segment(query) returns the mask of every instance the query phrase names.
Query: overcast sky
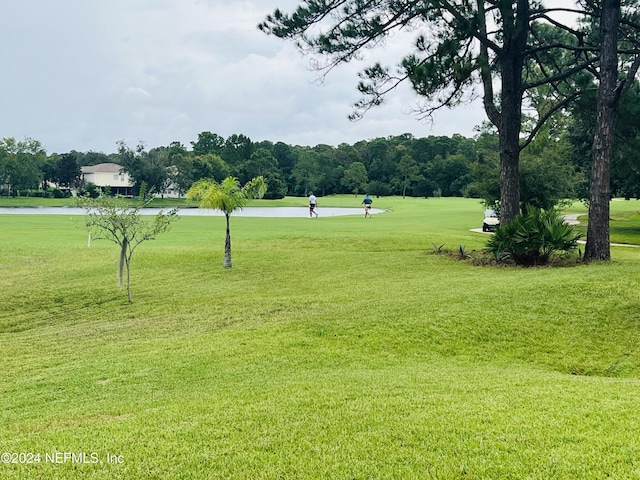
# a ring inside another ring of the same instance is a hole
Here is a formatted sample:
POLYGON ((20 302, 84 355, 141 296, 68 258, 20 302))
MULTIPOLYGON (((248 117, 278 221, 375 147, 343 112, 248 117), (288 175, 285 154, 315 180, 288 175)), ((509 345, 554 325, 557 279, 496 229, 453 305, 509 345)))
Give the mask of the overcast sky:
MULTIPOLYGON (((438 113, 433 124, 418 121, 411 112, 420 100, 407 88, 392 93, 384 106, 371 111, 359 122, 347 120, 358 97, 357 74, 367 63, 349 64, 331 72, 323 84, 318 84, 308 61, 288 42, 267 36, 255 26, 277 7, 289 13, 299 3, 295 0, 22 0, 4 3, 0 20, 0 53, 3 63, 0 84, 0 137, 33 138, 40 141, 49 153, 63 153, 71 150, 115 152, 117 140, 124 140, 132 147, 142 140, 149 149, 178 141, 190 148, 198 133, 208 131, 227 137, 234 133, 245 134, 255 141, 268 140, 297 145, 337 144, 407 133, 420 137, 432 135, 473 135, 473 128, 486 118, 478 105, 438 113)), ((391 41, 379 55, 397 61, 407 47, 391 41)))

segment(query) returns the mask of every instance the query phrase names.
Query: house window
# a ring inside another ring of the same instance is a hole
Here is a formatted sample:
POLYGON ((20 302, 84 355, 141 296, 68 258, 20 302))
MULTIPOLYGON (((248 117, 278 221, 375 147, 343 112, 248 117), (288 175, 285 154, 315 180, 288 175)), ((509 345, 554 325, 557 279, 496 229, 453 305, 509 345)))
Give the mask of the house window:
POLYGON ((113 179, 116 180, 118 180, 118 176, 116 173, 114 176, 113 174, 113 179))

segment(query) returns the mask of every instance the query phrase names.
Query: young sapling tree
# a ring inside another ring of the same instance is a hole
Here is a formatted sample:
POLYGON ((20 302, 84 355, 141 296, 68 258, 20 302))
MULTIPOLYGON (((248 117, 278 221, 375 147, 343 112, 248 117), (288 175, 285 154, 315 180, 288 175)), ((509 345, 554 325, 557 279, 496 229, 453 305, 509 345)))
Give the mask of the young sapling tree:
POLYGON ((86 216, 86 226, 89 231, 90 238, 95 240, 106 239, 120 246, 120 255, 118 265, 118 278, 119 286, 122 287, 125 274, 128 301, 132 302, 130 274, 131 260, 134 251, 139 245, 148 240, 152 240, 169 228, 172 221, 177 219, 177 209, 173 209, 166 212, 162 211, 158 212, 151 221, 142 218, 142 209, 149 206, 153 199, 151 195, 147 195, 143 186, 139 198, 132 204, 119 197, 102 196, 96 199, 85 197, 79 199, 77 204, 85 210, 86 216))

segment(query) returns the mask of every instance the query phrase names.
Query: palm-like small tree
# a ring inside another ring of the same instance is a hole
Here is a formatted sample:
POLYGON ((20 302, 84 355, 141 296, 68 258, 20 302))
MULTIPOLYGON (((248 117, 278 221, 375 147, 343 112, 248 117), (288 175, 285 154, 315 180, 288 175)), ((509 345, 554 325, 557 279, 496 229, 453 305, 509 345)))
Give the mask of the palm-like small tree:
POLYGON ((498 258, 502 258, 506 254, 512 258, 517 265, 528 266, 547 264, 551 255, 556 252, 571 252, 576 250, 581 234, 575 231, 572 225, 567 224, 562 216, 555 209, 543 210, 527 205, 526 213, 517 215, 513 221, 497 228, 495 233, 487 244, 487 250, 498 258))
POLYGON ((211 179, 202 179, 193 184, 191 188, 187 191, 187 198, 194 199, 200 201, 200 208, 210 208, 222 211, 225 215, 226 219, 226 230, 225 249, 223 266, 226 268, 232 267, 231 254, 230 217, 233 212, 246 206, 248 202, 252 199, 262 198, 267 190, 267 183, 263 177, 259 176, 251 180, 241 187, 237 178, 233 177, 228 177, 219 183, 211 179))

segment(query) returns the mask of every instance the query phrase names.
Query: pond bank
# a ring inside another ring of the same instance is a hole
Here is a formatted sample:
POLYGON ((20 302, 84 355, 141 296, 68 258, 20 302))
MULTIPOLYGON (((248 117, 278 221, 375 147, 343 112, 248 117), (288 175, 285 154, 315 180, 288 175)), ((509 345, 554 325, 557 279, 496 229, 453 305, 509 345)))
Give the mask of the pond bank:
MULTIPOLYGON (((289 218, 302 217, 309 217, 309 211, 308 207, 244 207, 246 208, 234 212, 232 216, 257 217, 289 218)), ((43 215, 84 215, 83 209, 76 207, 0 207, 0 214, 15 214, 26 215, 30 214, 43 215)), ((324 208, 315 208, 320 217, 326 217, 356 215, 360 215, 364 216, 364 212, 363 208, 351 208, 328 207, 324 208)), ((181 216, 224 216, 223 212, 211 209, 191 208, 180 208, 177 213, 181 216)), ((171 209, 167 208, 146 208, 140 211, 142 215, 155 215, 160 211, 167 211, 171 209)), ((374 214, 383 213, 385 210, 372 208, 370 213, 374 214)))

